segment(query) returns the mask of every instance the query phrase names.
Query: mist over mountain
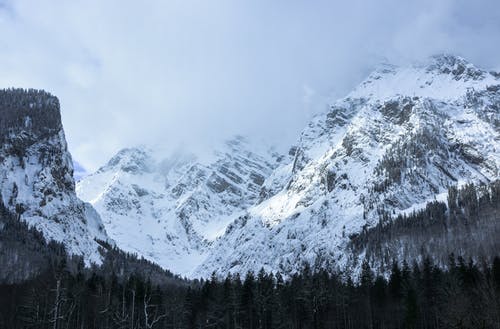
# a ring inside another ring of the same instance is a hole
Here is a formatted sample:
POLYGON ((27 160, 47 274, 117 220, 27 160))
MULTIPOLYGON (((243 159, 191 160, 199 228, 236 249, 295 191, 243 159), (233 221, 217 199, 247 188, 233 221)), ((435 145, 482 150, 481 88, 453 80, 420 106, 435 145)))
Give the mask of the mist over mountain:
POLYGON ((313 116, 326 110, 326 104, 344 96, 363 80, 380 61, 404 66, 433 54, 446 52, 459 55, 488 70, 500 71, 500 62, 496 55, 500 44, 500 8, 497 0, 428 0, 404 2, 393 0, 369 1, 284 1, 272 2, 260 0, 243 3, 219 0, 214 3, 201 0, 167 1, 152 0, 142 7, 134 1, 62 0, 49 1, 3 0, 0 6, 0 42, 4 47, 0 57, 4 70, 0 82, 2 88, 36 86, 56 94, 65 110, 62 114, 69 146, 74 158, 92 173, 120 150, 132 145, 162 143, 174 149, 183 145, 201 151, 238 134, 261 137, 283 147, 294 143, 298 135, 313 116))
POLYGON ((212 243, 225 229, 235 216, 257 202, 261 191, 261 185, 280 161, 280 157, 270 149, 264 154, 257 154, 243 137, 237 137, 214 149, 212 155, 201 157, 180 151, 160 157, 157 152, 145 147, 124 149, 119 152, 105 165, 96 172, 87 176, 77 183, 77 192, 80 198, 91 203, 101 214, 110 236, 121 241, 120 248, 135 253, 184 275, 192 271, 193 265, 202 261, 212 243))
POLYGON ((383 321, 398 329, 404 323, 451 327, 466 321, 471 328, 480 323, 493 327, 491 302, 500 286, 498 252, 500 189, 499 180, 500 152, 500 73, 484 70, 456 55, 438 55, 410 66, 381 65, 345 97, 331 103, 327 111, 314 117, 286 152, 239 135, 199 153, 157 146, 132 146, 121 150, 94 173, 87 173, 68 153, 58 99, 43 90, 6 89, 0 92, 0 122, 2 146, 0 153, 0 285, 1 295, 0 328, 26 325, 81 327, 87 322, 104 323, 133 328, 172 324, 180 327, 205 326, 229 318, 243 327, 254 328, 255 317, 269 326, 304 324, 321 327, 330 323, 352 323, 366 327, 383 321), (281 316, 295 299, 286 294, 305 296, 304 314, 293 318, 281 316), (345 294, 350 310, 330 300, 339 293, 345 294), (415 289, 432 289, 433 293, 415 296, 415 289), (218 294, 232 294, 233 306, 218 294), (481 311, 470 313, 473 306, 481 305, 481 311), (234 313, 231 306, 247 310, 234 313), (386 317, 387 312, 396 312, 397 316, 386 317), (400 310, 402 300, 409 305, 400 310))
POLYGON ((77 192, 80 197, 94 205, 103 218, 107 229, 119 246, 184 275, 209 277, 214 270, 217 274, 256 272, 262 268, 271 272, 296 273, 307 263, 320 267, 343 269, 347 266, 358 272, 361 262, 352 260, 348 247, 351 238, 385 219, 425 208, 426 203, 435 200, 446 201, 449 188, 469 183, 488 184, 498 179, 499 164, 499 74, 478 68, 460 57, 451 55, 438 55, 410 66, 381 65, 344 98, 332 103, 328 111, 315 117, 307 126, 286 154, 267 152, 255 153, 247 151, 248 143, 243 139, 230 140, 223 150, 213 150, 218 155, 213 162, 203 165, 196 162, 196 157, 177 153, 165 156, 165 160, 154 160, 145 148, 121 150, 108 164, 78 183, 77 192))

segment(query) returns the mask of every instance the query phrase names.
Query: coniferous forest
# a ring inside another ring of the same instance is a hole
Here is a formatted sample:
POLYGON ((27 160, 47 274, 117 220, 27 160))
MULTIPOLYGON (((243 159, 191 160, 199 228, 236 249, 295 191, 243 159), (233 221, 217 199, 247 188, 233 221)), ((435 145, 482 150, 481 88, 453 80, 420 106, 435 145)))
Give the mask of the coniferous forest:
POLYGON ((352 239, 353 249, 359 251, 365 247, 366 258, 361 260, 360 273, 355 273, 330 269, 317 269, 305 264, 302 272, 288 276, 263 271, 219 278, 215 276, 207 280, 185 280, 143 259, 139 259, 102 242, 103 265, 85 266, 82 258, 67 255, 62 244, 46 241, 38 231, 27 226, 0 204, 0 260, 1 264, 0 305, 0 328, 241 328, 500 328, 500 259, 490 250, 480 257, 465 257, 461 254, 448 253, 446 263, 442 261, 442 250, 431 254, 424 247, 418 257, 414 254, 417 246, 411 247, 413 259, 391 262, 390 266, 374 268, 375 260, 389 256, 378 252, 384 249, 382 242, 391 240, 400 241, 407 234, 422 235, 424 231, 438 232, 445 230, 464 233, 456 227, 486 227, 494 235, 498 227, 499 186, 498 181, 490 186, 476 187, 468 185, 460 189, 450 188, 448 199, 451 210, 443 203, 432 203, 419 212, 392 220, 381 218, 380 224, 352 239))
POLYGON ((79 269, 76 273, 71 273, 65 260, 55 264, 35 278, 20 283, 0 285, 0 328, 7 328, 498 328, 500 311, 500 258, 495 258, 491 266, 476 265, 459 258, 450 257, 449 269, 445 271, 438 268, 428 259, 420 266, 394 263, 389 278, 374 275, 368 264, 364 262, 359 284, 350 279, 321 270, 313 273, 308 269, 286 280, 280 275, 248 273, 243 280, 238 276, 188 283, 184 281, 156 284, 139 273, 134 273, 124 277, 112 272, 79 269))

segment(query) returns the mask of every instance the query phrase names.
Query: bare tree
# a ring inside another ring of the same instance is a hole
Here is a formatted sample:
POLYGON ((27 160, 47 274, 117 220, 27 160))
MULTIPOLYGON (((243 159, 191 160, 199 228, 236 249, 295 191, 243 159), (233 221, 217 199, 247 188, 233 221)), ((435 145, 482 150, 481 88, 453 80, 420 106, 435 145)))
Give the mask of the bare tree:
POLYGON ((135 304, 135 297, 136 293, 135 289, 131 289, 132 295, 132 302, 131 319, 131 328, 133 329, 134 327, 134 322, 135 304))
POLYGON ((54 302, 51 313, 52 313, 52 317, 50 321, 53 325, 53 329, 57 329, 58 327, 59 320, 63 318, 64 317, 60 315, 60 312, 63 301, 61 289, 61 280, 57 279, 56 283, 55 296, 54 302))
POLYGON ((151 329, 161 320, 167 316, 166 312, 163 314, 159 314, 159 305, 152 304, 151 301, 151 295, 146 292, 144 295, 143 304, 144 318, 145 322, 145 326, 147 329, 151 329))
POLYGON ((126 312, 125 291, 126 291, 125 286, 123 286, 122 293, 121 309, 120 310, 116 310, 114 314, 113 315, 113 321, 118 327, 119 328, 124 328, 126 325, 127 321, 129 317, 127 313, 126 312))

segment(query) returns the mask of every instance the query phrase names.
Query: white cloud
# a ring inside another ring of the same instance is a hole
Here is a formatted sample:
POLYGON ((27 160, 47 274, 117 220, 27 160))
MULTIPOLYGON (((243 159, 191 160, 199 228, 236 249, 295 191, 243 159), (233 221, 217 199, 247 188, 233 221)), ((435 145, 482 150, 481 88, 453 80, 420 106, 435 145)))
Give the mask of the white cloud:
POLYGON ((0 62, 3 68, 0 80, 1 87, 16 86, 42 88, 55 93, 61 99, 63 120, 71 151, 83 166, 93 170, 106 161, 118 148, 139 143, 159 142, 173 147, 181 143, 202 148, 218 140, 237 133, 258 134, 276 142, 291 143, 317 107, 322 110, 323 95, 341 96, 363 77, 371 66, 382 59, 402 63, 442 51, 458 53, 487 68, 500 68, 497 54, 500 43, 500 5, 494 0, 398 1, 394 0, 366 1, 224 1, 181 0, 169 1, 41 1, 18 0, 0 2, 0 62))

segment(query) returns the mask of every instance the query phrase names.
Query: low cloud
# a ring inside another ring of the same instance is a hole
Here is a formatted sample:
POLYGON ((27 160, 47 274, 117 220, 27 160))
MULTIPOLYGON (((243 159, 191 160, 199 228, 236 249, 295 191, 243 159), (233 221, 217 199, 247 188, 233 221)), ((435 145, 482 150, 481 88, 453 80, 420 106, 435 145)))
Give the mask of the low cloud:
POLYGON ((390 0, 368 1, 218 1, 75 1, 17 1, 0 1, 0 62, 3 68, 0 83, 3 88, 11 86, 43 88, 57 95, 61 99, 63 120, 70 148, 75 158, 86 168, 93 170, 110 158, 119 148, 141 143, 154 143, 172 147, 182 144, 188 147, 203 148, 235 134, 255 135, 277 144, 292 144, 311 116, 325 109, 326 99, 342 96, 361 80, 376 63, 386 61, 403 64, 440 52, 456 53, 487 69, 499 69, 500 25, 500 3, 496 1, 403 1, 390 0))

